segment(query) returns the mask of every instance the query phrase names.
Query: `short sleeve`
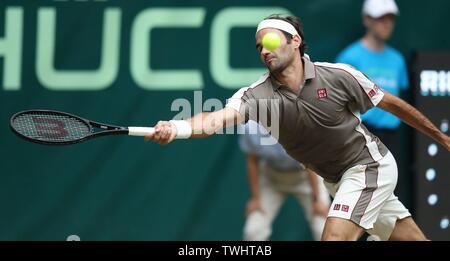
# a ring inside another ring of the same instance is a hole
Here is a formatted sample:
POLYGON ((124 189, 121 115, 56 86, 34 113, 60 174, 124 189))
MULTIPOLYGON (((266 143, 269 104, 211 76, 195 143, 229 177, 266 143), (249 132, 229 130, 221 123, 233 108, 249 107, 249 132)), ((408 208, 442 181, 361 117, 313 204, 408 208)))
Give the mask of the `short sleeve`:
POLYGON ((382 89, 368 78, 365 74, 348 65, 342 64, 337 64, 340 68, 346 72, 344 78, 343 83, 348 94, 352 100, 357 106, 362 113, 378 105, 384 96, 384 93, 382 89))
POLYGON ((226 107, 231 108, 239 112, 245 123, 251 120, 257 121, 256 117, 257 105, 256 99, 254 98, 252 93, 253 89, 246 87, 238 90, 227 102, 226 107))
POLYGON ((255 88, 268 79, 270 73, 265 73, 267 74, 262 75, 258 80, 248 87, 241 88, 235 93, 234 93, 232 97, 227 100, 226 108, 231 108, 239 112, 241 116, 244 120, 244 122, 251 120, 257 121, 256 117, 257 107, 257 102, 253 93, 255 90, 255 88))

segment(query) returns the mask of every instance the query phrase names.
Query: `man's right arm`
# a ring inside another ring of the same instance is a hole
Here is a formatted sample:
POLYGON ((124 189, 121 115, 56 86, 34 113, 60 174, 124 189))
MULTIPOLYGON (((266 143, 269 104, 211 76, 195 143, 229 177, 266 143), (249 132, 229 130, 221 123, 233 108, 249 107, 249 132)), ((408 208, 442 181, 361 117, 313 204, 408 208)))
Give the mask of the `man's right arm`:
POLYGON ((146 141, 152 140, 159 144, 167 144, 174 140, 179 135, 181 135, 192 138, 199 137, 206 137, 211 135, 224 128, 230 127, 242 122, 239 112, 232 108, 227 107, 218 111, 209 113, 206 112, 200 113, 189 119, 180 121, 160 121, 154 126, 155 132, 144 137, 146 141))
POLYGON ((186 120, 191 124, 192 132, 191 138, 206 137, 212 135, 218 131, 224 128, 230 127, 242 122, 239 112, 231 108, 227 107, 223 109, 215 112, 209 113, 205 113, 205 112, 198 114, 190 119, 186 120))

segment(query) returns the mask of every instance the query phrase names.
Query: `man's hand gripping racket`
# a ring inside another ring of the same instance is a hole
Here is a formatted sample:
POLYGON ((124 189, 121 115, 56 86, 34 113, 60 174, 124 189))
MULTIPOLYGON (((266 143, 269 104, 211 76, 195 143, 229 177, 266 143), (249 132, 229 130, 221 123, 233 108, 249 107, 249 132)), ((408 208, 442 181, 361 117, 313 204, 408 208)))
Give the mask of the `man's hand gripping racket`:
POLYGON ((71 114, 64 112, 49 110, 28 110, 14 114, 10 120, 10 126, 12 131, 17 135, 25 140, 41 144, 52 145, 64 145, 78 143, 93 138, 110 135, 120 135, 143 136, 147 141, 152 140, 159 144, 166 144, 175 139, 185 139, 190 137, 191 133, 190 124, 186 121, 161 121, 154 127, 125 127, 96 122, 71 114))
POLYGON ((149 133, 144 136, 145 141, 149 141, 153 140, 156 143, 164 145, 169 143, 174 140, 177 134, 177 130, 175 125, 173 122, 167 121, 160 121, 156 124, 154 128, 154 132, 149 133))

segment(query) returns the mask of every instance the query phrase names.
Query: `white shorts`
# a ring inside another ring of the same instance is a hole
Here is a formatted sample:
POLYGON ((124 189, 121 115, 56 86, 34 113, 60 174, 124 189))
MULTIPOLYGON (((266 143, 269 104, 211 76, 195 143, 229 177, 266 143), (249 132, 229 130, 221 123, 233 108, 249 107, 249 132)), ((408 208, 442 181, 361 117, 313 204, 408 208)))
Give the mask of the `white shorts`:
POLYGON ((358 165, 351 168, 346 171, 338 183, 332 183, 324 182, 328 191, 334 198, 327 217, 337 217, 350 220, 362 227, 370 234, 379 236, 381 240, 388 240, 395 226, 397 219, 402 219, 411 216, 409 212, 393 193, 397 182, 398 175, 396 162, 392 154, 388 152, 389 153, 378 162, 366 165, 358 165))

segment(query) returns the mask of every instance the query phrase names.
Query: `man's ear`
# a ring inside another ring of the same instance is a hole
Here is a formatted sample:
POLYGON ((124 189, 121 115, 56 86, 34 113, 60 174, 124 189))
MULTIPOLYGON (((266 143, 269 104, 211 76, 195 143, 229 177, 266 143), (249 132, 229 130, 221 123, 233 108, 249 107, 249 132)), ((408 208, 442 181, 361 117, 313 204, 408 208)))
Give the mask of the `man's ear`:
POLYGON ((298 48, 300 47, 302 42, 302 38, 298 35, 294 35, 293 37, 292 35, 292 41, 297 49, 298 48))

